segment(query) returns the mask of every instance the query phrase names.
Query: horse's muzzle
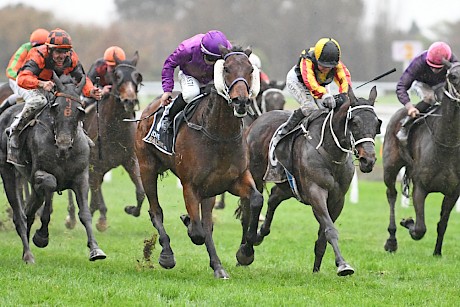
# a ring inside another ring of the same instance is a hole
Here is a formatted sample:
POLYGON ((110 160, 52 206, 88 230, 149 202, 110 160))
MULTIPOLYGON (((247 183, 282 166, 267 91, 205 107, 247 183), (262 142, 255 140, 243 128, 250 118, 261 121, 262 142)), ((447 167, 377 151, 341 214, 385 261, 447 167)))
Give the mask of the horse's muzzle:
POLYGON ((246 116, 250 103, 250 99, 246 97, 238 97, 232 99, 232 104, 234 112, 234 116, 241 118, 246 116))
POLYGON ((72 149, 74 140, 73 139, 70 135, 60 135, 60 136, 56 138, 55 146, 56 145, 57 146, 57 150, 56 154, 58 158, 62 159, 66 159, 69 158, 71 149, 72 149))
POLYGON ((372 171, 376 161, 375 147, 373 143, 369 142, 365 142, 357 146, 356 151, 357 149, 360 170, 364 173, 368 173, 372 171))

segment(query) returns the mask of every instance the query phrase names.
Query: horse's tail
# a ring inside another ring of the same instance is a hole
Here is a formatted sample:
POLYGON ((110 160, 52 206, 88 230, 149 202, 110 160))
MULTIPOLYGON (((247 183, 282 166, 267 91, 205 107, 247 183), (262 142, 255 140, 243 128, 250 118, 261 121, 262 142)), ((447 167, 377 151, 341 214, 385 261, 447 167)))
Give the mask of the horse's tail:
POLYGON ((406 169, 403 176, 401 186, 402 184, 402 195, 407 198, 410 198, 410 185, 411 179, 409 175, 408 176, 408 172, 407 167, 406 169))
POLYGON ((242 220, 243 216, 243 211, 244 209, 242 208, 241 199, 239 199, 238 202, 238 206, 235 211, 234 214, 235 218, 241 220, 242 220))

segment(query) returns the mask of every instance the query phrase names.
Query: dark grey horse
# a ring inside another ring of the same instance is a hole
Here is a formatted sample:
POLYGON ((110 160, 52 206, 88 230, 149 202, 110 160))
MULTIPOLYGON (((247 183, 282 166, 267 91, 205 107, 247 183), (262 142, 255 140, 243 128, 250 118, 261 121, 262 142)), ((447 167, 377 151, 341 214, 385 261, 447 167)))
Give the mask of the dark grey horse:
POLYGON ((460 63, 451 63, 444 61, 444 65, 447 69, 447 82, 438 94, 441 105, 433 114, 422 118, 419 125, 414 126, 409 135, 408 148, 402 147, 395 136, 400 127, 400 119, 406 115, 407 111, 403 108, 393 115, 389 123, 384 140, 383 151, 384 181, 387 187, 386 193, 390 208, 390 220, 388 231, 390 235, 385 244, 385 250, 394 253, 397 249, 395 214, 395 204, 397 196, 395 185, 397 176, 401 168, 405 165, 407 178, 413 183, 413 191, 412 196, 416 219, 409 218, 401 220, 401 225, 409 230, 411 237, 415 240, 421 240, 426 232, 426 228, 424 215, 425 199, 429 193, 439 192, 444 195, 441 210, 440 219, 437 226, 437 239, 433 255, 441 255, 442 245, 450 214, 460 194, 460 63))
POLYGON ((6 161, 7 138, 5 130, 11 123, 16 115, 22 109, 23 105, 16 105, 6 110, 0 117, 0 140, 1 144, 0 159, 0 171, 7 198, 13 210, 13 218, 16 229, 23 243, 23 261, 34 264, 35 260, 29 246, 30 230, 35 218, 35 214, 39 207, 45 204, 41 217, 41 226, 32 238, 35 245, 42 248, 47 246, 49 238, 48 225, 50 221, 53 193, 68 189, 72 189, 76 195, 79 211, 79 217, 86 230, 91 261, 107 258, 105 254, 99 247, 93 235, 91 215, 88 206, 88 190, 89 145, 81 125, 81 121, 84 117, 84 110, 81 105, 80 95, 85 82, 85 76, 77 86, 72 81, 69 76, 61 76, 68 83, 64 84, 54 73, 54 81, 57 87, 55 95, 51 97, 52 103, 47 104, 27 129, 21 132, 22 151, 21 156, 24 166, 14 166, 6 161), (25 208, 22 208, 17 186, 19 173, 28 180, 33 188, 25 208))
MULTIPOLYGON (((315 245, 315 258, 313 271, 318 273, 328 242, 334 250, 338 276, 343 276, 353 274, 354 270, 344 259, 341 254, 338 243, 338 233, 334 225, 344 206, 345 195, 349 188, 355 169, 352 156, 353 152, 359 161, 360 170, 364 172, 371 172, 376 161, 375 152, 375 137, 380 131, 381 122, 376 115, 373 107, 377 93, 375 87, 370 92, 369 99, 356 98, 350 89, 346 103, 327 114, 322 114, 312 120, 307 129, 305 122, 303 128, 298 133, 293 135, 293 141, 292 151, 288 150, 286 156, 287 164, 291 165, 291 172, 297 183, 298 195, 296 196, 300 202, 311 206, 316 219, 319 223, 318 238, 315 245)), ((247 138, 250 155, 250 170, 259 191, 263 191, 264 177, 269 161, 268 155, 270 141, 277 128, 289 117, 291 111, 273 111, 262 115, 249 127, 247 138)), ((288 182, 277 183, 271 190, 265 220, 258 233, 256 241, 259 245, 269 233, 275 210, 281 202, 295 196, 288 182)), ((242 221, 243 235, 247 232, 249 205, 245 200, 241 200, 239 211, 242 221)), ((241 243, 245 244, 244 237, 241 243)))
MULTIPOLYGON (((83 124, 91 139, 95 142, 95 147, 91 148, 90 161, 91 168, 89 176, 91 193, 90 210, 93 215, 97 209, 101 213, 96 226, 99 231, 107 230, 107 208, 102 193, 102 186, 104 175, 111 170, 121 165, 127 172, 135 186, 137 205, 124 207, 128 214, 138 217, 145 197, 144 191, 140 177, 139 164, 134 149, 134 140, 136 128, 136 123, 132 121, 125 121, 125 119, 135 120, 135 107, 139 105, 137 93, 142 81, 142 76, 137 70, 138 54, 137 51, 132 59, 123 61, 115 58, 117 64, 111 75, 113 81, 111 93, 102 99, 98 105, 94 104, 86 109, 87 114, 83 124)), ((75 211, 73 203, 69 197, 69 215, 66 220, 66 226, 71 229, 75 224, 75 211)))

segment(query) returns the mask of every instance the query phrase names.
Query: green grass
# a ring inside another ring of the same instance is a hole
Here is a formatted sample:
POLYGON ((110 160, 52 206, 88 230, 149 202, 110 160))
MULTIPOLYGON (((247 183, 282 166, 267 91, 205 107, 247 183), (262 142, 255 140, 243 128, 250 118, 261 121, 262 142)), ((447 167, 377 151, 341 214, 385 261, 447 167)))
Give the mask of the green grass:
MULTIPOLYGON (((426 207, 426 222, 428 230, 423 240, 413 241, 405 229, 398 227, 399 250, 392 255, 384 251, 383 246, 387 237, 388 209, 383 182, 360 181, 359 204, 347 203, 336 224, 340 237, 339 243, 344 257, 355 269, 355 274, 347 277, 337 277, 333 253, 329 245, 324 257, 321 272, 313 274, 313 247, 318 227, 310 208, 291 199, 280 206, 274 220, 271 234, 255 250, 255 262, 248 267, 236 266, 235 254, 239 245, 241 233, 240 223, 232 216, 238 199, 229 196, 227 208, 215 211, 214 239, 219 256, 231 279, 226 281, 214 279, 205 247, 192 244, 179 217, 185 210, 180 189, 176 188, 176 178, 171 174, 159 183, 160 201, 163 205, 166 228, 170 236, 177 263, 175 269, 165 270, 157 263, 160 247, 157 242, 150 264, 143 259, 144 240, 151 238, 155 231, 149 220, 147 200, 139 218, 126 215, 123 210, 125 205, 134 203, 134 188, 125 172, 117 168, 111 182, 105 183, 103 187, 108 206, 109 229, 103 233, 95 232, 99 244, 108 256, 104 261, 89 262, 84 229, 80 222, 74 230, 67 230, 64 225, 66 205, 65 195, 55 197, 54 210, 50 227, 50 245, 42 250, 31 244, 36 260, 36 265, 26 265, 21 261, 22 245, 6 213, 7 203, 4 193, 0 193, 0 218, 4 223, 4 229, 0 233, 0 306, 38 305, 45 306, 289 306, 456 306, 460 289, 458 278, 460 271, 460 242, 457 238, 460 230, 459 214, 454 211, 445 237, 442 257, 432 257, 436 236, 436 224, 439 217, 441 196, 434 194, 429 196, 426 207)), ((414 215, 413 209, 397 206, 396 220, 414 215)))

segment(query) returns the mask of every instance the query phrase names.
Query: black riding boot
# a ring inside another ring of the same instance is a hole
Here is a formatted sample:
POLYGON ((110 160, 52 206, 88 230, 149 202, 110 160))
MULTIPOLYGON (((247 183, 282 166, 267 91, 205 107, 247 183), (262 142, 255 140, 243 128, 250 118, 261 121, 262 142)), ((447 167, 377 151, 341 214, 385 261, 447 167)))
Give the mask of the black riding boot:
MULTIPOLYGON (((411 116, 407 116, 401 120, 401 125, 400 129, 396 135, 396 136, 402 145, 406 146, 407 144, 408 137, 408 133, 414 122, 415 118, 409 117, 411 116)), ((431 105, 422 101, 420 101, 415 107, 421 112, 425 112, 431 105)))
POLYGON ((186 103, 183 99, 182 94, 179 94, 174 100, 171 107, 169 108, 168 113, 164 115, 162 126, 163 131, 166 131, 171 125, 172 121, 173 121, 175 116, 182 110, 183 110, 186 105, 186 103))
POLYGON ((294 129, 301 120, 305 117, 300 107, 293 112, 284 125, 278 132, 275 137, 274 136, 272 143, 273 141, 274 146, 276 146, 280 139, 283 137, 293 129, 294 129))
POLYGON ((12 94, 2 102, 0 106, 0 114, 4 112, 7 108, 16 104, 16 100, 18 96, 16 94, 12 94))
POLYGON ((19 150, 20 152, 19 143, 19 135, 21 131, 25 126, 30 119, 27 117, 21 116, 17 123, 13 122, 11 126, 6 129, 6 133, 7 133, 9 137, 7 147, 7 162, 19 165, 21 165, 19 162, 19 150))

